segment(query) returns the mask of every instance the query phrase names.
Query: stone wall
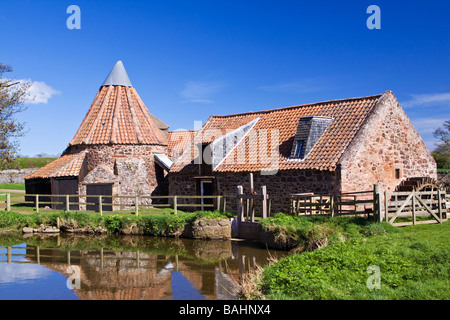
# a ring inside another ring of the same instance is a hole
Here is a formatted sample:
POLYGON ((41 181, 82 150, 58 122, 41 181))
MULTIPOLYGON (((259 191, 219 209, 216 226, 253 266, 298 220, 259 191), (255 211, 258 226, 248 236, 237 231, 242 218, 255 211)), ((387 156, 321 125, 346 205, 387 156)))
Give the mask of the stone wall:
POLYGON ((389 92, 382 97, 366 122, 362 127, 355 138, 347 149, 340 161, 342 180, 342 192, 347 192, 371 190, 374 184, 379 184, 382 191, 393 191, 401 181, 409 177, 426 177, 437 178, 436 164, 422 139, 397 101, 393 93, 389 92))
MULTIPOLYGON (((113 183, 113 195, 126 195, 131 196, 138 195, 161 195, 159 188, 159 184, 167 184, 164 174, 157 174, 154 159, 154 153, 167 153, 167 147, 154 145, 93 145, 95 146, 71 147, 66 153, 76 153, 86 149, 86 177, 80 177, 80 194, 85 194, 85 184, 90 183, 113 183)), ((121 199, 120 201, 124 203, 134 203, 134 199, 121 199)))
POLYGON ((0 183, 4 184, 7 183, 25 183, 23 177, 26 175, 36 171, 39 168, 27 168, 29 169, 11 170, 4 170, 0 171, 0 183))
MULTIPOLYGON (((280 171, 275 175, 262 175, 258 172, 254 174, 254 191, 260 194, 262 186, 266 185, 268 194, 271 200, 271 212, 290 212, 291 205, 290 200, 290 195, 297 193, 308 193, 329 194, 335 192, 339 189, 339 176, 338 172, 304 170, 287 170, 285 171, 280 171)), ((244 188, 244 193, 249 193, 249 173, 215 173, 215 190, 217 195, 226 195, 235 196, 237 187, 241 184, 244 188)), ((193 175, 174 173, 169 173, 169 193, 172 195, 196 195, 196 187, 193 175)), ((232 199, 227 199, 227 211, 237 211, 236 200, 232 199)), ((259 211, 261 201, 255 201, 255 208, 259 211)))
POLYGON ((184 237, 195 239, 231 239, 231 224, 230 220, 226 219, 219 219, 215 218, 211 219, 207 218, 202 218, 197 220, 196 220, 191 223, 187 224, 185 229, 182 235, 184 237))

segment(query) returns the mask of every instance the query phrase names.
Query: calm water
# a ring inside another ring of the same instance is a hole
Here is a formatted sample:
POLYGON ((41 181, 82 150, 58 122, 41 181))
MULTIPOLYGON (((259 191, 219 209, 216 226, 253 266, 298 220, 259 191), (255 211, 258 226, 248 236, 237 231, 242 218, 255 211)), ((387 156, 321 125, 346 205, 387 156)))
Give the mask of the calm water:
POLYGON ((0 300, 16 299, 63 300, 79 299, 84 300, 163 300, 178 299, 199 300, 234 299, 238 288, 237 283, 241 275, 257 265, 266 265, 270 258, 279 258, 285 253, 277 251, 270 251, 250 242, 236 241, 214 241, 133 236, 90 236, 56 235, 50 236, 34 235, 26 237, 16 234, 0 234, 0 300))

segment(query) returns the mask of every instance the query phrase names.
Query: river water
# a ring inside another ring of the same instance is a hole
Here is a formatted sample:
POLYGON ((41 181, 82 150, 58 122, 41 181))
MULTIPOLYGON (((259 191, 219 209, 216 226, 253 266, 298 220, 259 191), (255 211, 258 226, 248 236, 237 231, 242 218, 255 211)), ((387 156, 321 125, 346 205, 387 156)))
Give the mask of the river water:
POLYGON ((239 280, 242 275, 257 266, 266 265, 272 259, 280 259, 286 253, 279 251, 268 250, 253 242, 233 240, 221 241, 147 237, 143 236, 97 236, 75 235, 37 235, 25 236, 15 233, 0 234, 0 300, 18 299, 53 300, 231 300, 236 298, 239 280))

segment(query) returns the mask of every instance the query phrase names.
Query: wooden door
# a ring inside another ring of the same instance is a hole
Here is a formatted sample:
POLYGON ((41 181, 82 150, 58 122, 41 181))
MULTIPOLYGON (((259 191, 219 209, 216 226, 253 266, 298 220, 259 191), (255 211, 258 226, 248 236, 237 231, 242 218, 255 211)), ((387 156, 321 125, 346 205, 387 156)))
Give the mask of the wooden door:
MULTIPOLYGON (((52 196, 52 202, 59 202, 62 204, 52 204, 53 209, 64 210, 66 209, 66 200, 67 200, 65 195, 78 195, 78 181, 77 177, 72 179, 52 179, 51 183, 52 193, 54 196, 52 196), (63 196, 56 196, 61 194, 63 196)), ((70 204, 69 210, 79 210, 79 204, 70 204)), ((78 197, 70 197, 69 200, 70 203, 78 203, 79 201, 78 197)))
POLYGON ((103 196, 110 196, 108 197, 103 197, 102 200, 103 205, 102 208, 103 211, 112 211, 112 206, 107 204, 112 204, 112 190, 112 184, 91 184, 86 186, 87 203, 94 203, 87 206, 87 210, 91 210, 94 211, 99 212, 99 197, 89 197, 89 195, 96 196, 102 195, 103 196))

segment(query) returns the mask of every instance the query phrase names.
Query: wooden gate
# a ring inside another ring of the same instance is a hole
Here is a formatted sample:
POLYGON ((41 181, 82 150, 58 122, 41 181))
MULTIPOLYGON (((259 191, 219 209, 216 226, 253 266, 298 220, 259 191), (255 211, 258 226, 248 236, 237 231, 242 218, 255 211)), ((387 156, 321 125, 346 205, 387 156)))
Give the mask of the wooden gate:
POLYGON ((395 226, 401 226, 421 224, 432 223, 441 223, 447 220, 447 216, 446 193, 441 190, 437 190, 433 191, 418 191, 385 193, 384 205, 385 221, 395 226), (412 221, 394 222, 399 218, 412 218, 412 221))

